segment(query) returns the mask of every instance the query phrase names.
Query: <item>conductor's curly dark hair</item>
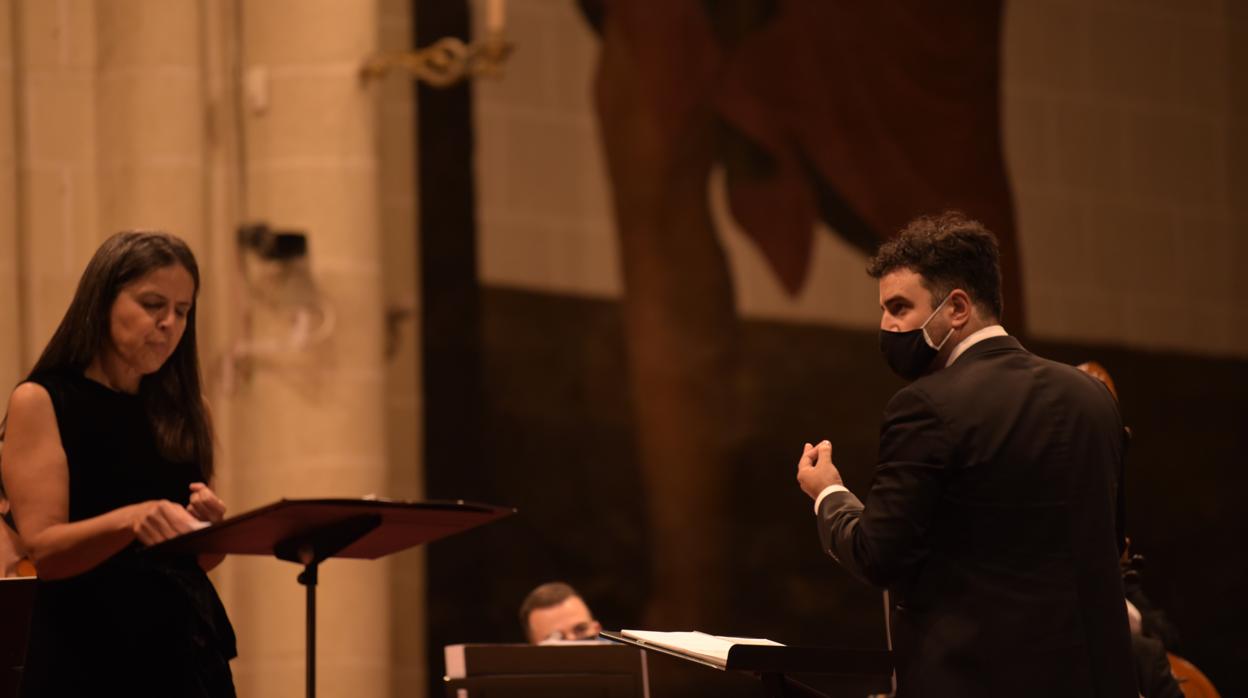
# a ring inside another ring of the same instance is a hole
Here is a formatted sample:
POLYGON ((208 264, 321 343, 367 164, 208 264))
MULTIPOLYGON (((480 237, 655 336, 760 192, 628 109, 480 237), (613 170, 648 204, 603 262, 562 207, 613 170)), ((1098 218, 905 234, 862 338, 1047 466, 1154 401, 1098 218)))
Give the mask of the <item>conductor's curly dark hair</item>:
POLYGON ((994 235, 979 222, 958 211, 947 211, 938 215, 922 216, 911 221, 894 237, 881 245, 874 257, 869 260, 867 274, 876 280, 898 269, 908 269, 920 274, 924 288, 931 292, 933 309, 954 289, 963 289, 973 302, 994 319, 1001 320, 1004 309, 998 244, 994 235))

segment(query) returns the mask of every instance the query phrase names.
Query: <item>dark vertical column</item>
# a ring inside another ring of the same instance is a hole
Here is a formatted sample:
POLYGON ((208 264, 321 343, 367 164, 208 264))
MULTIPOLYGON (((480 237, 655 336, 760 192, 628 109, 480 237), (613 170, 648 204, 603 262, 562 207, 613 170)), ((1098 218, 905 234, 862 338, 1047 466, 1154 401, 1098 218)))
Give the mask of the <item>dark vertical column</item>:
MULTIPOLYGON (((481 459, 474 446, 480 443, 481 401, 480 295, 476 267, 476 234, 471 93, 467 81, 442 90, 417 84, 417 121, 421 299, 425 490, 429 498, 483 499, 487 493, 469 479, 465 466, 481 459)), ((443 644, 456 641, 455 628, 475 628, 472 606, 461 600, 478 597, 471 588, 486 581, 478 574, 467 574, 460 558, 469 551, 453 539, 427 551, 427 619, 431 695, 439 695, 443 644)), ((415 45, 423 48, 446 36, 469 40, 470 18, 466 0, 413 0, 415 45)))
MULTIPOLYGON (((418 160, 423 380, 425 399, 425 463, 427 491, 430 497, 456 496, 457 477, 454 466, 466 457, 464 437, 472 435, 479 409, 480 389, 480 298, 476 268, 476 235, 471 96, 467 82, 442 90, 418 83, 418 160)), ((448 35, 468 39, 469 17, 466 1, 414 0, 416 44, 422 47, 448 35)))

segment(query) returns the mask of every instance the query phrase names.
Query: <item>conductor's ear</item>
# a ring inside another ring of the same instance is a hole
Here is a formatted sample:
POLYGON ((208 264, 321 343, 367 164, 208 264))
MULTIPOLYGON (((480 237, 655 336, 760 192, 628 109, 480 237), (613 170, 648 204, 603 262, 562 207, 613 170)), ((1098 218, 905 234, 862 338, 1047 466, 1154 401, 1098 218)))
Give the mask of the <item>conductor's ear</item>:
POLYGON ((972 302, 968 294, 961 289, 954 289, 950 294, 949 302, 952 310, 951 320, 954 327, 960 327, 968 322, 970 319, 973 308, 972 302))

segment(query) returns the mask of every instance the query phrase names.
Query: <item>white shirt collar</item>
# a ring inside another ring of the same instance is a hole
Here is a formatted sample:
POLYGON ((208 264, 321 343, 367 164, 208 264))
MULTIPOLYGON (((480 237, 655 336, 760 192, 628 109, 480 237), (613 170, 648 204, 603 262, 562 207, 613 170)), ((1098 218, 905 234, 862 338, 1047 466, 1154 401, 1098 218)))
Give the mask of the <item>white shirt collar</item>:
POLYGON ((946 367, 950 366, 958 358, 968 349, 975 344, 989 338, 1009 335, 1001 324, 995 324, 982 328, 966 337, 955 346, 946 363, 946 367))

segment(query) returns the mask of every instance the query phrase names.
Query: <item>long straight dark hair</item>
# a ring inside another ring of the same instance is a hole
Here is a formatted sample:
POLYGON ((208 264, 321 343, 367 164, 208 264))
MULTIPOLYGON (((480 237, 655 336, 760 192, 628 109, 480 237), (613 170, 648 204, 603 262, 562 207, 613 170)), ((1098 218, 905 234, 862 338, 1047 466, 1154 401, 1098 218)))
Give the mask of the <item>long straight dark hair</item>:
MULTIPOLYGON (((26 379, 51 372, 72 372, 81 374, 111 341, 111 309, 122 287, 154 270, 177 264, 186 269, 194 280, 194 294, 183 335, 171 355, 156 372, 141 377, 139 391, 161 455, 175 462, 197 462, 204 480, 211 479, 214 468, 212 432, 202 394, 197 345, 196 320, 197 297, 200 284, 198 265, 188 245, 177 236, 155 231, 129 231, 112 235, 98 248, 85 269, 65 315, 26 379)), ((4 434, 4 425, 0 425, 0 441, 4 434)))

